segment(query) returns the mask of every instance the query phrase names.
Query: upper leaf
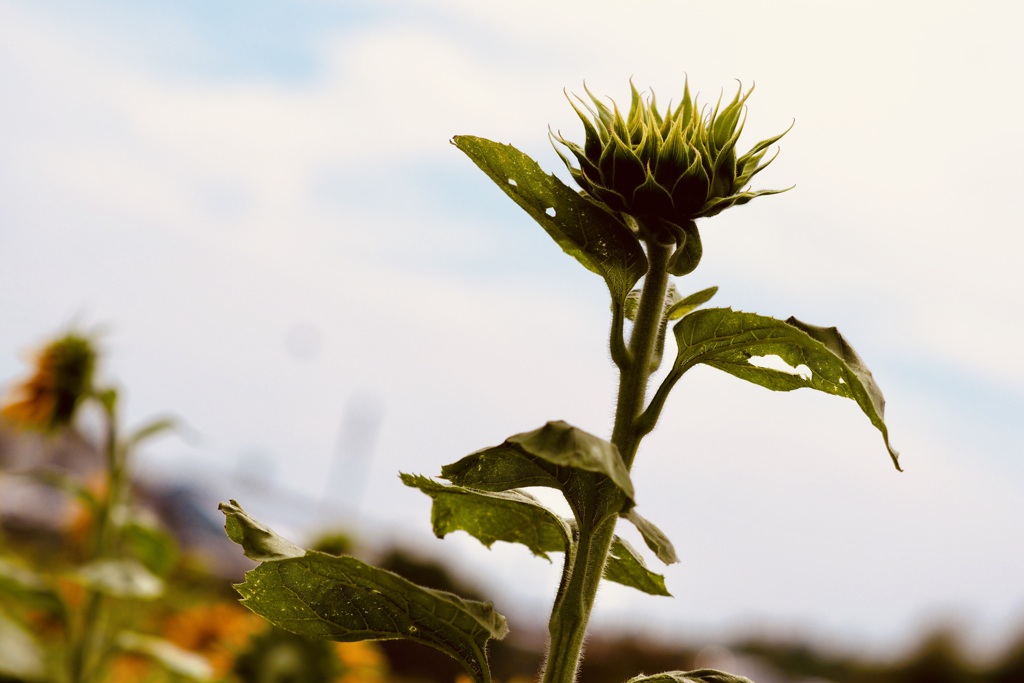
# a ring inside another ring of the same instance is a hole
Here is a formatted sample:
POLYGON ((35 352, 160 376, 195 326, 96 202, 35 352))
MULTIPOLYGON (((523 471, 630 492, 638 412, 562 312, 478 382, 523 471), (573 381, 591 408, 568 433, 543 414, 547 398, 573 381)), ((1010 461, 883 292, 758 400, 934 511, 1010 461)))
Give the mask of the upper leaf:
POLYGON ((819 328, 790 318, 785 322, 772 318, 725 308, 696 310, 673 327, 679 351, 673 372, 678 376, 697 363, 703 363, 773 390, 786 391, 806 387, 855 400, 882 435, 893 463, 899 470, 898 453, 889 443, 888 431, 884 421, 884 399, 869 370, 850 345, 835 328, 819 328), (778 356, 792 368, 806 367, 811 371, 809 376, 755 365, 750 362, 752 357, 778 356))
POLYGON ((636 282, 647 272, 647 260, 636 236, 619 218, 565 185, 554 174, 546 174, 536 162, 513 146, 471 136, 455 136, 451 142, 466 154, 511 198, 532 216, 564 250, 587 268, 605 279, 614 301, 621 302, 636 282))
POLYGON ((495 492, 470 490, 459 486, 447 486, 422 476, 402 473, 401 480, 408 486, 420 489, 433 499, 432 522, 434 532, 440 539, 453 530, 464 530, 489 548, 496 541, 520 543, 528 547, 534 554, 549 560, 548 552, 564 552, 572 532, 562 519, 525 492, 513 490, 495 492))
POLYGON ((487 640, 503 638, 507 632, 505 620, 490 604, 464 599, 450 593, 420 587, 390 572, 362 563, 354 558, 298 549, 299 556, 278 552, 283 548, 297 548, 245 513, 235 502, 220 505, 227 517, 226 529, 234 541, 241 543, 249 557, 264 555, 269 548, 271 557, 246 574, 245 581, 235 586, 242 597, 242 604, 276 625, 303 636, 345 642, 373 639, 406 639, 428 645, 449 654, 463 665, 474 681, 488 683, 491 679, 486 657, 487 640))
POLYGON ((627 470, 618 449, 611 443, 561 421, 553 421, 536 430, 514 435, 498 446, 480 450, 442 468, 442 476, 455 484, 484 490, 499 491, 528 486, 546 486, 561 490, 578 518, 602 481, 613 483, 626 497, 631 507, 634 499, 634 489, 627 470))
POLYGON ((749 678, 711 669, 700 669, 688 672, 678 671, 665 672, 648 676, 642 675, 629 679, 628 683, 753 683, 749 678))

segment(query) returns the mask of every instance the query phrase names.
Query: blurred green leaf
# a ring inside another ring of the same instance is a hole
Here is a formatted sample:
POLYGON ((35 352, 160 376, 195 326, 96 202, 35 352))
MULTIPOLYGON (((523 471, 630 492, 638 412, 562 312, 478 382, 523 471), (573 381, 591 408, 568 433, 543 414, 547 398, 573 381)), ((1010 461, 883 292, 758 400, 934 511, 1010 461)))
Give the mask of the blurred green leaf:
POLYGON ((646 544, 664 564, 678 563, 679 559, 672 543, 658 527, 637 513, 634 508, 622 516, 633 524, 641 534, 646 544))
POLYGON ((47 681, 52 680, 47 671, 45 652, 40 644, 29 631, 0 612, 0 677, 10 677, 16 680, 31 681, 47 681))
POLYGON ((635 283, 647 272, 647 260, 637 238, 626 224, 617 217, 564 184, 554 174, 546 174, 536 162, 513 146, 471 136, 455 136, 451 142, 461 150, 511 198, 542 226, 561 248, 587 268, 603 277, 615 302, 622 302, 635 283))
POLYGON ((605 567, 603 576, 607 580, 631 587, 652 595, 671 596, 666 587, 664 577, 649 570, 642 558, 633 547, 620 537, 616 536, 611 547, 608 561, 605 567))
POLYGON ((408 486, 419 489, 433 499, 432 522, 434 533, 440 538, 455 530, 464 530, 489 548, 497 541, 523 544, 536 555, 549 560, 548 552, 564 552, 571 538, 571 531, 565 522, 527 493, 515 490, 491 492, 444 485, 422 476, 402 473, 401 480, 408 486))
POLYGON ((890 444, 887 427, 884 422, 884 399, 869 370, 850 345, 835 328, 816 327, 791 318, 784 322, 773 318, 722 308, 699 310, 684 317, 674 328, 679 353, 673 371, 677 378, 696 364, 702 363, 772 390, 785 391, 807 387, 831 394, 853 399, 881 433, 893 463, 899 470, 898 453, 890 444), (789 372, 751 364, 751 358, 777 356, 795 371, 789 372), (799 375, 795 370, 803 366, 809 369, 810 376, 799 375))
POLYGON ((143 655, 155 661, 172 673, 192 680, 203 681, 212 680, 214 672, 213 667, 204 657, 184 649, 167 640, 130 631, 122 631, 116 638, 116 646, 123 651, 143 655))
POLYGON ((536 430, 514 435, 498 446, 480 450, 442 468, 442 477, 460 486, 491 491, 499 491, 528 486, 544 486, 561 490, 579 520, 597 488, 604 482, 614 484, 627 497, 629 506, 633 503, 634 490, 628 472, 616 447, 609 442, 561 421, 554 421, 536 430))
POLYGON ((674 671, 648 676, 641 675, 630 679, 626 683, 753 683, 750 679, 712 669, 701 669, 688 672, 674 671))
POLYGON ((163 581, 151 572, 141 563, 132 559, 104 559, 94 561, 79 568, 73 576, 90 590, 112 597, 128 599, 151 600, 161 596, 165 587, 163 581))
POLYGON ((140 443, 164 433, 177 430, 179 426, 178 420, 174 418, 157 418, 135 429, 127 438, 125 444, 125 448, 130 452, 136 448, 140 443))
POLYGON ((178 544, 174 538, 155 516, 140 510, 132 513, 122 524, 123 537, 129 552, 151 571, 160 576, 165 576, 175 565, 179 556, 178 544))
POLYGON ((59 618, 63 624, 67 626, 67 607, 59 592, 51 583, 33 571, 4 558, 0 558, 0 594, 6 595, 29 607, 40 609, 59 618))

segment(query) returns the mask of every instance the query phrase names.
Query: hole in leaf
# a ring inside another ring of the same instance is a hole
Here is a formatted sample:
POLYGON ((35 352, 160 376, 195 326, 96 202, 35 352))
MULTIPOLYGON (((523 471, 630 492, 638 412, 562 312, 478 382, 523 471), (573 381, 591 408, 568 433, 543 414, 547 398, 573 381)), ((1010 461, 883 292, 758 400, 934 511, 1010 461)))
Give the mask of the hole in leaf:
POLYGON ((556 214, 556 210, 552 207, 548 207, 545 211, 545 213, 549 216, 554 217, 556 214))
POLYGON ((813 374, 810 368, 806 364, 802 364, 794 368, 787 363, 779 355, 771 355, 767 356, 753 356, 748 359, 748 363, 756 367, 774 370, 798 376, 806 380, 810 380, 813 374))
POLYGON ((517 183, 514 179, 510 178, 508 178, 508 182, 511 186, 516 187, 517 187, 517 183))

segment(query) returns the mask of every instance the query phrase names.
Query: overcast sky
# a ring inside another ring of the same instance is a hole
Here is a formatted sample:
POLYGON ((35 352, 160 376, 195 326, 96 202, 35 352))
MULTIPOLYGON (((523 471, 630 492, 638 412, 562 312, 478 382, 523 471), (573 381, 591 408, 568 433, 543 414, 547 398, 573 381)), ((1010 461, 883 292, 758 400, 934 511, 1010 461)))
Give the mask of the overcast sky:
POLYGON ((605 436, 610 430, 616 379, 605 346, 608 306, 603 282, 568 257, 448 141, 455 134, 475 134, 515 145, 567 179, 547 139, 548 126, 578 140, 583 133, 562 91, 590 90, 627 102, 629 78, 666 102, 680 95, 686 75, 705 103, 754 84, 744 142, 749 145, 797 122, 755 187, 797 187, 702 222, 705 256, 698 271, 676 283, 684 293, 717 284, 716 304, 840 328, 864 357, 887 396, 887 421, 907 472, 895 473, 878 434, 851 401, 809 392, 775 394, 712 370, 694 370, 678 387, 633 470, 640 511, 667 530, 684 561, 664 571, 675 600, 604 588, 596 621, 653 630, 664 636, 706 636, 765 625, 883 652, 904 646, 940 619, 964 622, 977 643, 995 643, 1024 626, 1024 328, 1022 95, 1024 9, 1011 2, 695 2, 326 0, 144 3, 0 0, 0 385, 23 374, 25 352, 50 333, 73 324, 103 331, 107 375, 125 388, 131 422, 170 410, 192 426, 192 441, 166 440, 142 455, 142 470, 166 476, 187 472, 247 503, 226 481, 244 465, 280 490, 318 500, 328 492, 377 528, 398 529, 434 553, 450 552, 506 612, 545 614, 559 570, 518 547, 481 548, 463 535, 432 541, 426 496, 400 486, 398 470, 435 475, 443 464, 556 418, 605 436), (334 465, 338 449, 374 455, 334 465))

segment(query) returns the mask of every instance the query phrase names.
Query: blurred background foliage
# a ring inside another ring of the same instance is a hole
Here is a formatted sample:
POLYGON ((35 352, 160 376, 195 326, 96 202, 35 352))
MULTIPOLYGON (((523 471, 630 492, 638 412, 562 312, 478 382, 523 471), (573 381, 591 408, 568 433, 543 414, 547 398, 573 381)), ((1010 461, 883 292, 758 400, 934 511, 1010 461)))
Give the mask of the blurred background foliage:
MULTIPOLYGON (((463 680, 458 664, 444 654, 407 642, 330 643, 309 641, 271 626, 239 605, 231 586, 251 564, 222 533, 215 500, 207 497, 201 483, 161 482, 128 477, 133 523, 121 523, 127 548, 164 583, 162 590, 141 600, 137 595, 108 598, 121 631, 137 635, 115 640, 94 680, 115 683, 207 680, 241 683, 421 683, 463 680), (183 652, 187 662, 204 661, 206 669, 174 665, 183 652)), ((66 368, 46 349, 36 355, 32 376, 9 386, 0 424, 0 683, 59 680, 70 637, 67 614, 81 609, 91 587, 81 580, 82 566, 90 557, 97 522, 95 501, 101 500, 111 485, 102 450, 102 431, 95 415, 75 416, 74 406, 87 395, 95 358, 74 348, 88 362, 89 382, 68 383, 61 370, 83 372, 73 363, 66 368), (83 396, 57 396, 52 392, 70 386, 83 396)), ((1024 679, 1024 632, 1008 649, 984 660, 969 656, 955 629, 948 626, 923 635, 916 650, 887 662, 822 648, 819 644, 765 636, 725 644, 662 642, 607 630, 595 633, 589 642, 581 680, 591 683, 620 683, 640 672, 708 667, 729 669, 762 683, 1021 683, 1024 679)), ((310 545, 323 552, 359 555, 423 585, 481 600, 481 591, 441 561, 400 546, 365 551, 358 524, 338 522, 337 527, 321 533, 310 545)), ((506 683, 532 681, 541 662, 544 628, 539 622, 514 625, 511 637, 492 646, 491 659, 497 679, 506 683)))

